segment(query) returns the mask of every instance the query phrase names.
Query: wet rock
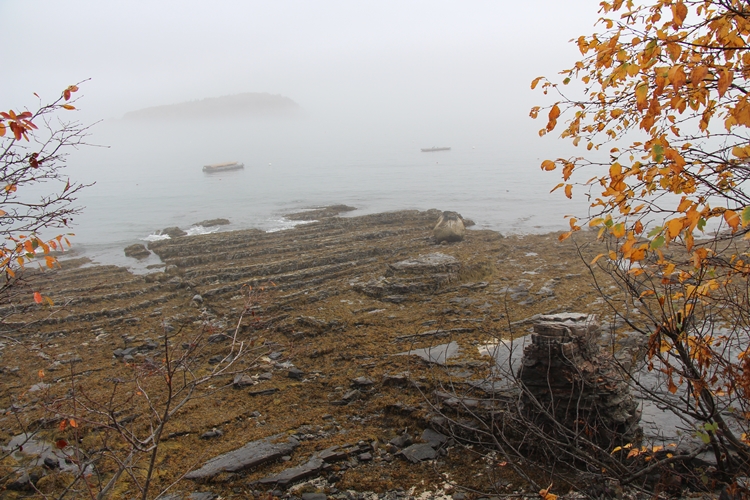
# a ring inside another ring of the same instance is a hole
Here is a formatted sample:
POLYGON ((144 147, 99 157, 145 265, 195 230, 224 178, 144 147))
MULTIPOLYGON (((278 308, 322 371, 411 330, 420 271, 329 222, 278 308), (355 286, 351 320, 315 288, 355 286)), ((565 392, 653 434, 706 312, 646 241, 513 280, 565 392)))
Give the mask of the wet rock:
POLYGON ((418 444, 414 444, 402 450, 400 453, 404 458, 413 463, 417 463, 421 461, 434 459, 438 456, 436 450, 429 444, 420 443, 418 444))
POLYGON ((278 474, 264 478, 258 481, 259 484, 273 484, 284 487, 291 483, 299 481, 319 474, 322 469, 325 462, 320 458, 314 457, 305 464, 287 469, 278 474))
POLYGON ((134 244, 125 248, 124 251, 125 256, 138 259, 143 259, 148 257, 152 253, 142 244, 134 244))
POLYGON ((187 235, 187 233, 179 228, 180 227, 169 227, 162 230, 160 234, 167 235, 172 239, 174 239, 187 235))
POLYGON ((343 212, 353 211, 357 208, 344 205, 334 205, 329 207, 316 208, 296 213, 284 215, 287 219, 294 220, 311 221, 326 218, 334 217, 343 212))
POLYGON ((457 212, 445 211, 441 215, 433 231, 433 236, 436 242, 458 242, 463 240, 465 232, 465 226, 461 217, 457 212))
POLYGON ((263 464, 280 458, 291 453, 300 444, 297 440, 287 439, 286 434, 278 434, 264 439, 253 441, 236 450, 218 456, 210 460, 200 468, 185 475, 185 478, 195 480, 208 479, 224 472, 237 472, 263 464))
POLYGON ((211 227, 223 225, 229 225, 230 223, 229 219, 219 218, 214 219, 204 220, 203 221, 195 223, 194 226, 211 227))

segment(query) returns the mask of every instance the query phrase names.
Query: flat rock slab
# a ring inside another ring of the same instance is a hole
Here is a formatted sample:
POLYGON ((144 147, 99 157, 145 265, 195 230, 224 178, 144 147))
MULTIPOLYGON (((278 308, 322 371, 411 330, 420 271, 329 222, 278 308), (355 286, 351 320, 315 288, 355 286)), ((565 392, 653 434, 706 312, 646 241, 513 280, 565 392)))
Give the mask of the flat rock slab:
POLYGON ((238 449, 218 456, 210 460, 202 467, 185 475, 187 479, 199 480, 211 478, 223 472, 238 472, 280 458, 293 452, 299 444, 298 440, 288 438, 286 434, 278 434, 264 439, 253 441, 238 449))
POLYGON ((424 460, 431 460, 437 458, 437 452, 430 444, 424 443, 414 444, 402 450, 401 453, 406 459, 413 463, 417 463, 424 460))
POLYGON ((281 486, 285 486, 291 483, 305 479, 318 474, 322 469, 325 463, 323 459, 316 457, 314 457, 305 464, 287 469, 278 474, 264 478, 258 481, 259 484, 275 484, 281 486))
POLYGON ((389 275, 398 274, 416 274, 447 273, 454 273, 459 271, 461 267, 460 261, 452 256, 441 253, 432 253, 425 255, 420 255, 419 257, 405 260, 389 265, 389 275))
POLYGON ((396 355, 415 355, 423 359, 428 362, 441 365, 445 364, 447 360, 457 355, 459 351, 459 346, 457 342, 454 341, 447 344, 443 344, 420 349, 416 349, 405 352, 399 353, 396 355))

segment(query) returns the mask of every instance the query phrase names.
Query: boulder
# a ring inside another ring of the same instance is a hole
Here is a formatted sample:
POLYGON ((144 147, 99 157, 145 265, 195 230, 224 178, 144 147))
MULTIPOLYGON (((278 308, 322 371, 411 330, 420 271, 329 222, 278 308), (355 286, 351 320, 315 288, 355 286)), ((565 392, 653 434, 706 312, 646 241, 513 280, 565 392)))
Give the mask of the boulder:
POLYGON ((174 226, 176 227, 170 227, 166 228, 161 231, 161 234, 165 234, 167 235, 172 239, 173 239, 187 235, 187 233, 179 228, 179 227, 174 226))
POLYGON ((129 246, 124 249, 125 256, 135 258, 140 260, 148 257, 152 253, 142 244, 134 244, 129 246))
POLYGON ((433 235, 436 242, 440 243, 444 241, 447 242, 458 242, 463 240, 465 232, 465 226, 462 218, 457 212, 445 211, 441 215, 433 231, 433 235))

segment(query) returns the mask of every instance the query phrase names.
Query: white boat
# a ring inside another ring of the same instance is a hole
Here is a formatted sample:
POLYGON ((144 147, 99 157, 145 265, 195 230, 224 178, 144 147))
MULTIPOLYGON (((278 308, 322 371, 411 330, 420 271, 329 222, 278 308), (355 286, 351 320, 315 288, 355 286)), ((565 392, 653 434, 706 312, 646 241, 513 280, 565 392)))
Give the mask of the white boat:
POLYGON ((238 162, 224 162, 226 163, 221 163, 206 165, 202 168, 204 172, 220 172, 225 171, 243 169, 245 164, 238 162))

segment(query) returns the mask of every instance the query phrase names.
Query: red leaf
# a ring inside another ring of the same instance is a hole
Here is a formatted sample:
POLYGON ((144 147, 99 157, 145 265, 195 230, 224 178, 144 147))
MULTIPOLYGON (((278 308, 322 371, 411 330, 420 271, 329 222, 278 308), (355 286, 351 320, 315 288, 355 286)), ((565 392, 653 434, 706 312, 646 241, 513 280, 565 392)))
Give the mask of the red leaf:
POLYGON ((68 442, 67 441, 63 439, 58 439, 55 444, 57 448, 62 450, 63 449, 68 446, 68 442))

